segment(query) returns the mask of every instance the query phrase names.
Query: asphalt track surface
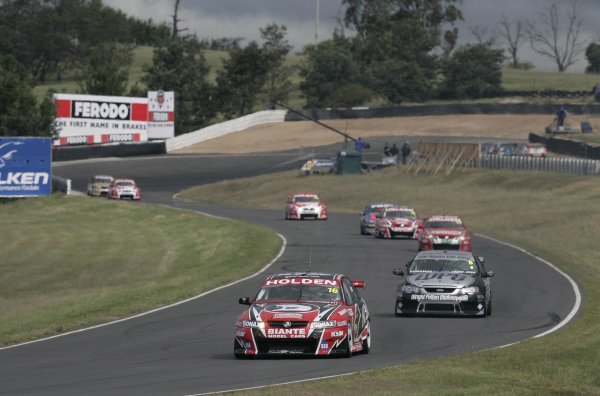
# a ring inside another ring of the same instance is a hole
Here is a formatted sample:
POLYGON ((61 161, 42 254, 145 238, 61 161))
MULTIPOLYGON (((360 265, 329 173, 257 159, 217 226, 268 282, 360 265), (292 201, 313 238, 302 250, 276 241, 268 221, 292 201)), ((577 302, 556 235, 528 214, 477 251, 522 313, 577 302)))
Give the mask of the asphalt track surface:
MULTIPOLYGON (((296 151, 255 155, 192 155, 80 161, 55 166, 55 174, 73 179, 73 189, 83 191, 90 174, 105 174, 135 177, 143 190, 143 202, 166 205, 249 221, 270 227, 286 237, 287 246, 282 256, 262 274, 188 302, 127 320, 59 337, 0 350, 0 395, 182 395, 206 393, 301 380, 389 366, 411 361, 481 350, 517 342, 546 332, 570 314, 576 301, 574 290, 567 279, 549 266, 521 251, 476 235, 473 244, 478 254, 485 257, 488 270, 493 270, 493 315, 485 318, 395 318, 393 309, 398 278, 391 271, 405 263, 416 253, 417 243, 411 240, 379 240, 359 234, 358 214, 339 214, 332 207, 329 221, 284 221, 283 210, 253 210, 178 202, 172 195, 186 187, 226 179, 296 168, 304 160, 297 158, 303 153, 296 151), (345 273, 352 278, 366 280, 366 288, 361 291, 370 309, 372 324, 372 349, 369 355, 356 355, 349 359, 274 359, 236 360, 232 353, 235 319, 244 307, 238 304, 238 297, 252 295, 266 274, 305 270, 312 249, 312 271, 345 273)), ((323 155, 333 148, 321 148, 323 155)))

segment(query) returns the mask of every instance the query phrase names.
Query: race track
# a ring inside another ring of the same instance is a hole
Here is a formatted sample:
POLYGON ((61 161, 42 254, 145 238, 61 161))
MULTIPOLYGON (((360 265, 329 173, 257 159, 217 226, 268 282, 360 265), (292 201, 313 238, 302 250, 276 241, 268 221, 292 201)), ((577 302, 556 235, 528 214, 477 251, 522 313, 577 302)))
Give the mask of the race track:
POLYGON ((285 359, 235 360, 232 351, 235 318, 244 308, 238 304, 238 297, 253 295, 264 274, 176 306, 120 322, 47 340, 0 350, 0 394, 21 395, 185 395, 228 390, 352 372, 433 357, 480 350, 512 343, 546 332, 570 314, 576 300, 574 290, 567 279, 549 266, 527 254, 480 236, 475 236, 473 244, 478 254, 486 258, 486 267, 497 274, 493 279, 494 313, 488 318, 395 318, 393 310, 397 281, 391 270, 407 262, 416 252, 416 242, 407 240, 379 240, 359 234, 358 209, 356 214, 338 214, 333 207, 328 221, 284 221, 283 210, 250 210, 178 202, 172 198, 175 193, 186 187, 215 181, 295 168, 302 162, 295 151, 241 156, 193 155, 83 161, 57 165, 55 174, 73 179, 74 189, 83 191, 90 174, 109 174, 134 177, 143 189, 143 202, 162 204, 245 220, 267 226, 282 234, 287 240, 286 252, 265 273, 306 270, 310 248, 312 248, 312 271, 345 273, 352 278, 366 280, 366 287, 362 292, 371 312, 373 343, 370 355, 357 355, 349 359, 285 359))

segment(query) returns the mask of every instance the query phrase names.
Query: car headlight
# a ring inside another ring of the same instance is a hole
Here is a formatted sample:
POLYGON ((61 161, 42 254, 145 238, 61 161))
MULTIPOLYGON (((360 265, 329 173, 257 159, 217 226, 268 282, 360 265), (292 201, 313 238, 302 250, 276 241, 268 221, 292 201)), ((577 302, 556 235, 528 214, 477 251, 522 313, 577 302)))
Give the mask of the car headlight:
POLYGON ((313 321, 315 322, 311 322, 310 327, 312 329, 321 329, 328 328, 337 327, 337 325, 336 321, 313 321))
POLYGON ((405 293, 420 293, 420 288, 416 286, 407 284, 406 284, 401 287, 401 291, 405 293))
POLYGON ((472 294, 479 293, 479 287, 473 286, 469 287, 465 287, 461 289, 462 294, 472 294))

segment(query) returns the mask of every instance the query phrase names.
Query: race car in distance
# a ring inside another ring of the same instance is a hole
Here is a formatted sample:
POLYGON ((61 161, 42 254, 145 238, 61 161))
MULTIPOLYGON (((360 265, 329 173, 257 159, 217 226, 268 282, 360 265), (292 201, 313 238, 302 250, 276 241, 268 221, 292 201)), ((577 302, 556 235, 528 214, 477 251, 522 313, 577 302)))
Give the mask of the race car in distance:
POLYGON ((410 315, 445 315, 468 316, 481 316, 492 315, 492 296, 490 279, 495 273, 485 270, 483 258, 478 257, 471 252, 449 251, 421 251, 402 269, 394 269, 393 273, 402 277, 397 293, 395 308, 395 316, 410 315))
POLYGON ((317 194, 311 193, 296 193, 288 196, 285 209, 285 220, 294 219, 301 219, 310 218, 323 220, 327 220, 328 216, 328 211, 326 205, 321 202, 317 194))
POLYGON ((377 214, 381 212, 384 208, 389 207, 397 206, 396 204, 390 203, 370 203, 365 206, 363 210, 360 214, 360 233, 363 235, 369 234, 373 234, 375 227, 375 223, 377 219, 377 214))
POLYGON ((98 196, 107 195, 110 184, 114 181, 114 177, 107 175, 93 175, 90 179, 87 185, 87 194, 91 196, 98 196))
POLYGON ((238 358, 250 357, 260 355, 302 355, 351 357, 355 352, 368 353, 371 345, 370 318, 366 303, 355 288, 364 287, 364 281, 352 281, 344 275, 316 273, 287 273, 272 275, 266 278, 253 298, 243 296, 238 302, 249 306, 237 319, 234 343, 234 355, 238 358))
POLYGON ((383 238, 390 239, 399 236, 416 239, 420 231, 420 221, 414 209, 406 206, 396 206, 392 207, 387 207, 377 214, 374 229, 374 236, 377 238, 383 238))
POLYGON ((547 155, 547 150, 545 146, 543 144, 539 143, 527 143, 523 146, 522 151, 522 155, 532 157, 540 157, 545 158, 547 155))
POLYGON ((418 251, 428 250, 452 250, 471 251, 471 234, 465 227, 463 221, 457 216, 450 216, 445 215, 441 216, 430 216, 423 221, 423 228, 420 233, 418 251))
POLYGON ((112 199, 119 199, 128 198, 132 200, 141 200, 141 189, 138 187, 133 179, 118 178, 114 180, 112 184, 109 187, 107 198, 112 199))

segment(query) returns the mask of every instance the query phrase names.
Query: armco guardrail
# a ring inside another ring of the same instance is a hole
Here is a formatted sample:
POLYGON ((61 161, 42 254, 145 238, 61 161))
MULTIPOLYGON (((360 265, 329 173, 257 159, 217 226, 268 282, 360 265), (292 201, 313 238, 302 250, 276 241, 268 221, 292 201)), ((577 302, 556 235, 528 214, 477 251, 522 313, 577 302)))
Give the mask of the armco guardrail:
POLYGON ((494 169, 508 169, 524 171, 542 171, 564 173, 570 173, 582 175, 598 175, 600 172, 600 161, 596 160, 564 158, 543 158, 537 157, 515 156, 485 155, 478 161, 479 168, 494 169))
POLYGON ((196 131, 185 134, 166 140, 166 151, 169 152, 179 149, 207 140, 222 136, 230 133, 237 132, 255 126, 268 123, 281 122, 285 121, 287 110, 268 110, 255 113, 232 120, 209 126, 196 131))

